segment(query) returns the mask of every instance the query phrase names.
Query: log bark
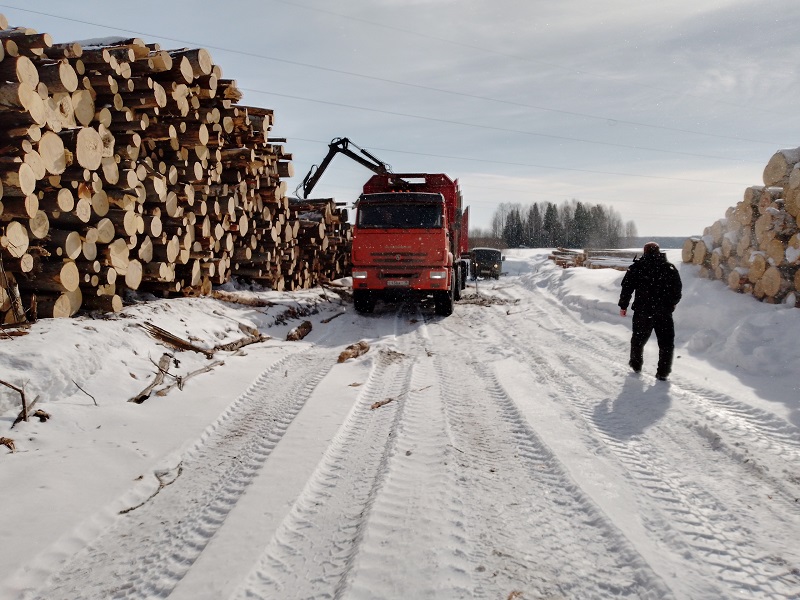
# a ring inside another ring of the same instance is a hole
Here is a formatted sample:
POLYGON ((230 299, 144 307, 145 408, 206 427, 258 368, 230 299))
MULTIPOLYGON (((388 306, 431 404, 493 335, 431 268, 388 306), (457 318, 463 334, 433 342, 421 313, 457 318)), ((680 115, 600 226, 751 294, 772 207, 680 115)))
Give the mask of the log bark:
POLYGON ((4 197, 9 196, 27 196, 33 194, 36 188, 37 179, 34 170, 28 163, 23 162, 19 162, 14 164, 0 164, 0 168, 3 169, 0 173, 0 183, 2 181, 4 197))
POLYGON ((6 57, 0 64, 0 80, 27 84, 30 88, 35 89, 39 83, 39 74, 36 65, 25 55, 13 57, 6 57))
POLYGON ((36 273, 35 278, 24 282, 19 282, 22 289, 29 290, 53 292, 61 293, 66 292, 73 292, 79 288, 80 280, 80 274, 74 261, 70 260, 47 262, 41 262, 39 273, 36 273))
POLYGON ((41 65, 38 69, 40 81, 46 85, 48 90, 51 94, 61 92, 71 93, 77 90, 79 83, 78 75, 73 67, 68 60, 64 59, 57 62, 48 64, 41 65))

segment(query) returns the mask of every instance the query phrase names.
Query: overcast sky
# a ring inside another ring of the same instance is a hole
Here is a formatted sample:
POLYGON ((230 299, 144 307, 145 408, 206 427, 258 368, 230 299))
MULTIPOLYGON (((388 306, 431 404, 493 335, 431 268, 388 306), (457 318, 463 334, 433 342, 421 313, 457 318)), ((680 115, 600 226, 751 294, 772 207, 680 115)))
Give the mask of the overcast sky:
MULTIPOLYGON (((332 139, 345 136, 391 165, 394 172, 444 172, 460 180, 472 227, 487 227, 499 203, 560 202, 571 199, 613 207, 625 222, 634 221, 641 236, 699 234, 740 200, 746 186, 762 184, 763 167, 778 149, 800 146, 800 71, 800 3, 796 0, 667 0, 657 3, 623 0, 349 0, 229 0, 225 2, 84 0, 69 3, 55 0, 5 1, 0 8, 11 24, 50 33, 56 43, 129 33, 166 48, 201 47, 208 49, 226 77, 235 79, 245 95, 241 103, 275 110, 274 137, 287 137, 296 175, 289 183, 291 192, 312 166, 322 160, 332 139)), ((351 202, 371 173, 345 156, 338 156, 311 195, 351 202)))

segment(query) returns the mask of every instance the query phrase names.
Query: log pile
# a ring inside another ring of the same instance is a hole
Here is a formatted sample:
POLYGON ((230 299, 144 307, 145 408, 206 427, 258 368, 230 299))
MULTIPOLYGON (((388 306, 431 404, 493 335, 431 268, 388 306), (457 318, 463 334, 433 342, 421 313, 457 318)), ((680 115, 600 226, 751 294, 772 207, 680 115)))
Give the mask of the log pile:
POLYGON ((611 268, 616 270, 627 271, 635 258, 641 255, 641 251, 637 251, 614 249, 588 249, 578 250, 562 248, 556 248, 551 253, 548 258, 563 268, 580 267, 595 269, 611 268))
POLYGON ((700 276, 725 282, 733 291, 749 294, 766 303, 787 303, 800 307, 800 148, 781 150, 775 153, 764 169, 763 185, 750 186, 744 192, 742 201, 726 210, 725 216, 706 228, 701 237, 687 239, 682 250, 682 262, 698 265, 700 276))
POLYGON ((275 290, 306 288, 347 275, 350 237, 346 213, 332 200, 294 202, 287 198, 285 178, 292 177, 291 155, 285 152, 282 139, 268 137, 274 118, 271 110, 238 104, 242 96, 234 80, 226 79, 206 49, 166 50, 137 38, 54 44, 50 36, 25 28, 11 28, 0 14, 0 254, 4 286, 0 293, 2 323, 14 323, 23 318, 12 306, 8 286, 16 289, 28 318, 72 316, 80 309, 120 311, 125 292, 137 290, 158 295, 205 294, 233 277, 249 279, 275 290))

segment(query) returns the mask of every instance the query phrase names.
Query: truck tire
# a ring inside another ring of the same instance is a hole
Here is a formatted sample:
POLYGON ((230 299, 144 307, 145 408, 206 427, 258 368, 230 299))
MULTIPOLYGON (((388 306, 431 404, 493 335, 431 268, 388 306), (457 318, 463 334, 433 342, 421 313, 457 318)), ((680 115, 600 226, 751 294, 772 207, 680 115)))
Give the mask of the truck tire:
POLYGON ((454 292, 453 296, 455 301, 461 300, 462 280, 462 272, 460 267, 456 267, 454 270, 454 277, 455 279, 453 289, 454 287, 454 292))
POLYGON ((434 298, 434 306, 435 314, 442 316, 449 316, 453 313, 454 305, 454 292, 453 287, 448 291, 437 292, 434 298))
POLYGON ((366 290, 353 290, 353 301, 356 312, 364 314, 373 312, 376 303, 376 299, 373 294, 366 290))

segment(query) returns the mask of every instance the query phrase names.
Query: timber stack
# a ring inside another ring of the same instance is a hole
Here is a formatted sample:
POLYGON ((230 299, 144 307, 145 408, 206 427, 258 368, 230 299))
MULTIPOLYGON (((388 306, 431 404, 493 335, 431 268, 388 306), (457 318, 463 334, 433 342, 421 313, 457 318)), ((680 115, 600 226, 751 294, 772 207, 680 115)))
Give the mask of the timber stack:
POLYGON ((687 239, 683 247, 682 262, 698 265, 700 276, 723 281, 734 291, 749 294, 767 303, 787 303, 800 308, 800 148, 780 150, 773 155, 764 169, 763 184, 748 187, 744 192, 743 199, 726 211, 725 216, 706 228, 702 236, 687 239))
POLYGON ((333 200, 295 202, 286 197, 286 178, 293 176, 291 158, 284 148, 285 139, 268 137, 274 118, 271 110, 238 104, 242 96, 234 80, 226 79, 206 49, 166 50, 137 38, 106 38, 95 41, 54 44, 50 35, 25 28, 11 28, 0 14, 0 192, 0 320, 13 324, 35 313, 39 317, 72 316, 80 309, 120 311, 125 293, 136 290, 161 296, 203 294, 234 277, 250 279, 274 290, 298 290, 347 275, 350 237, 346 214, 333 200))

